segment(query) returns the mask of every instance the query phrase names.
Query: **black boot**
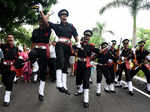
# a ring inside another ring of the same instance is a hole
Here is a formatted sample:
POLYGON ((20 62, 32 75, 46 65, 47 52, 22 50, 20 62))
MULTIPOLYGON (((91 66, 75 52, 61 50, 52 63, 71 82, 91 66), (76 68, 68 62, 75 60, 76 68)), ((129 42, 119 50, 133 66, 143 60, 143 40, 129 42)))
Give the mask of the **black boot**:
POLYGON ((83 105, 84 108, 88 108, 89 107, 89 103, 84 102, 83 105))
POLYGON ((64 93, 68 95, 72 95, 71 94, 69 91, 69 90, 64 89, 64 93))
POLYGON ((9 106, 10 102, 3 102, 3 106, 5 106, 5 107, 9 106))
POLYGON ((39 96, 39 101, 42 101, 40 102, 44 101, 44 96, 40 95, 39 96))
POLYGON ((129 91, 129 95, 133 96, 134 95, 133 91, 129 91))
POLYGON ((76 96, 79 96, 83 94, 84 93, 77 92, 73 94, 76 96))
POLYGON ((101 96, 101 93, 96 93, 96 96, 101 96))
POLYGON ((59 92, 64 93, 65 89, 66 88, 61 87, 57 87, 57 90, 58 88, 59 92))

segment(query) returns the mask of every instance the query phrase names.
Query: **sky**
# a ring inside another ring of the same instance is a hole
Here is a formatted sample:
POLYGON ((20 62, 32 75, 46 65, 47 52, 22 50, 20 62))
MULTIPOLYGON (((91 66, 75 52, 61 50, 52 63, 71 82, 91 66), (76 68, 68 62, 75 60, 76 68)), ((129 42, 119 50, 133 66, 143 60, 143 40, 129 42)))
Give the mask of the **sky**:
MULTIPOLYGON (((67 9, 68 10, 70 14, 68 18, 68 22, 72 23, 76 28, 79 34, 79 38, 83 36, 83 32, 87 29, 91 29, 96 26, 96 22, 105 23, 106 25, 106 30, 112 30, 115 34, 115 36, 112 36, 112 35, 108 33, 104 33, 103 36, 106 40, 108 42, 112 40, 113 39, 119 40, 121 37, 124 38, 131 38, 132 36, 132 18, 128 9, 126 8, 115 8, 107 10, 103 15, 99 15, 99 10, 100 8, 113 0, 58 0, 58 2, 57 4, 52 6, 51 11, 52 11, 56 12, 50 17, 50 21, 56 23, 60 20, 59 19, 57 15, 59 10, 63 9, 67 9)), ((137 27, 139 28, 143 28, 150 29, 150 11, 141 11, 138 13, 137 20, 137 27)))

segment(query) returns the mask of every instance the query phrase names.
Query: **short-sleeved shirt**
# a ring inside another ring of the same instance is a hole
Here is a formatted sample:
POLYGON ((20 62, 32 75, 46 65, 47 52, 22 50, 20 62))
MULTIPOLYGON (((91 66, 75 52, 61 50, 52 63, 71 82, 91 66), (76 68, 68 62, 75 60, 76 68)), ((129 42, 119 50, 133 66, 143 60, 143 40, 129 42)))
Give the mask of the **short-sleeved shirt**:
POLYGON ((49 41, 51 33, 51 28, 49 27, 45 27, 47 28, 41 29, 39 28, 34 30, 32 34, 32 38, 31 39, 32 43, 49 43, 49 41))
POLYGON ((14 46, 13 47, 9 47, 11 46, 7 44, 1 44, 0 47, 2 50, 4 55, 4 59, 9 60, 14 60, 18 58, 18 48, 14 46))
POLYGON ((71 39, 72 35, 74 38, 78 36, 77 30, 76 29, 73 25, 69 23, 65 23, 65 24, 61 22, 60 24, 56 24, 49 22, 51 28, 55 31, 56 35, 60 38, 63 37, 71 39))

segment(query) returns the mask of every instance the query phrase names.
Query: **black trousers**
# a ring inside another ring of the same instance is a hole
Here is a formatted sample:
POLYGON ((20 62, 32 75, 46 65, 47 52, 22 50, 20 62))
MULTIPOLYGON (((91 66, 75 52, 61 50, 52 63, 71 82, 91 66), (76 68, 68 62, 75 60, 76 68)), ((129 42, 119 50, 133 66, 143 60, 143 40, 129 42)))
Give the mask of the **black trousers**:
POLYGON ((112 65, 113 66, 108 66, 108 69, 111 76, 110 75, 111 79, 112 84, 113 83, 115 79, 116 74, 115 74, 114 70, 114 66, 112 65))
POLYGON ((83 84, 83 89, 89 89, 89 84, 90 86, 89 82, 89 80, 91 73, 91 68, 87 68, 86 66, 86 62, 84 62, 78 61, 77 64, 76 77, 76 85, 80 85, 83 84))
POLYGON ((69 66, 69 58, 71 54, 71 50, 69 45, 63 43, 57 42, 56 47, 55 45, 56 55, 56 69, 61 69, 63 73, 67 73, 67 70, 69 66))
POLYGON ((40 80, 45 81, 46 79, 47 71, 48 59, 46 53, 46 49, 34 48, 30 51, 29 56, 29 58, 31 62, 31 66, 36 60, 38 61, 39 69, 39 76, 40 80))
POLYGON ((121 81, 123 69, 125 71, 125 75, 126 81, 131 81, 132 80, 130 72, 130 69, 127 69, 126 65, 124 64, 126 63, 122 63, 119 67, 118 70, 118 74, 119 76, 118 81, 121 81))
POLYGON ((3 69, 1 73, 2 73, 2 81, 5 87, 5 90, 10 91, 14 90, 13 89, 13 81, 16 73, 15 72, 10 70, 10 66, 3 66, 3 69))
POLYGON ((97 83, 101 83, 102 79, 102 74, 103 74, 106 80, 106 83, 109 85, 113 82, 112 79, 111 75, 108 69, 108 66, 97 66, 97 83))
POLYGON ((132 78, 140 71, 138 70, 142 70, 143 71, 145 76, 147 80, 147 83, 150 83, 150 70, 144 65, 142 65, 142 66, 138 68, 135 70, 131 70, 131 76, 132 78))
POLYGON ((49 72, 51 79, 56 80, 56 58, 49 58, 48 62, 49 72))

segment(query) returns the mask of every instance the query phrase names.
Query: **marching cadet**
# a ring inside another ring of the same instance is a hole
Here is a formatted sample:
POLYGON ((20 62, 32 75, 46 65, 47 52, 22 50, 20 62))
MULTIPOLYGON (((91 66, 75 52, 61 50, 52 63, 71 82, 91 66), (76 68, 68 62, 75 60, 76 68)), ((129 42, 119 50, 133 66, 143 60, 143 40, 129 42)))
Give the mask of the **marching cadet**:
POLYGON ((10 104, 12 89, 13 91, 13 82, 15 75, 15 71, 12 70, 12 66, 13 66, 18 57, 18 49, 19 48, 15 47, 14 42, 14 36, 11 34, 10 33, 7 37, 7 43, 5 44, 1 44, 0 47, 2 49, 4 56, 4 58, 2 60, 1 65, 2 81, 5 87, 4 103, 3 101, 4 106, 8 106, 10 104))
MULTIPOLYGON (((112 42, 111 40, 112 44, 110 48, 111 49, 108 49, 109 60, 108 61, 108 66, 109 70, 108 68, 110 74, 111 74, 112 79, 110 80, 115 81, 116 71, 115 72, 116 67, 115 69, 116 65, 115 65, 117 62, 117 51, 115 47, 116 43, 116 40, 112 40, 112 42)), ((115 92, 115 89, 114 84, 113 82, 110 86, 110 90, 113 92, 115 92)))
POLYGON ((135 59, 136 57, 135 67, 136 68, 131 71, 131 76, 133 77, 140 71, 138 70, 142 70, 144 73, 146 77, 147 81, 147 92, 150 93, 150 71, 146 63, 148 62, 146 62, 149 54, 149 50, 148 52, 144 47, 145 43, 145 41, 140 41, 139 43, 138 41, 139 50, 138 48, 135 52, 135 57, 136 55, 135 59))
MULTIPOLYGON (((38 19, 39 23, 39 28, 33 30, 31 41, 32 43, 32 49, 29 54, 29 58, 31 61, 31 65, 35 63, 35 61, 38 61, 39 69, 39 76, 40 80, 39 91, 39 101, 43 101, 44 99, 44 93, 45 83, 47 72, 47 70, 48 60, 50 56, 49 49, 49 41, 51 33, 51 27, 46 25, 42 17, 40 15, 38 19)), ((42 7, 43 6, 39 7, 39 12, 42 12, 42 7)), ((48 20, 47 16, 45 19, 48 20)), ((35 69, 34 73, 36 71, 35 69)))
POLYGON ((120 62, 120 65, 118 70, 119 78, 118 80, 120 84, 121 81, 123 69, 125 72, 125 76, 129 91, 129 95, 133 96, 134 95, 133 91, 132 80, 130 73, 131 68, 130 67, 130 61, 134 59, 134 55, 132 50, 128 47, 129 45, 129 40, 127 39, 125 39, 121 42, 123 43, 123 47, 122 51, 120 55, 120 60, 119 58, 120 62))
POLYGON ((90 58, 92 53, 93 47, 93 46, 89 44, 90 37, 91 37, 93 33, 92 32, 91 30, 87 30, 84 32, 84 36, 81 40, 81 47, 77 46, 77 55, 78 59, 77 63, 76 78, 76 84, 78 88, 77 92, 73 95, 77 96, 82 95, 80 94, 84 93, 83 104, 84 108, 88 108, 89 106, 89 80, 91 72, 90 58))
POLYGON ((63 9, 59 11, 58 15, 61 21, 61 23, 59 24, 55 24, 47 21, 45 18, 44 14, 41 12, 43 19, 47 25, 48 26, 50 26, 55 32, 59 39, 55 46, 56 52, 56 86, 59 91, 59 92, 64 93, 68 95, 70 95, 70 93, 67 87, 67 71, 69 64, 69 58, 71 54, 73 51, 71 41, 72 35, 76 41, 77 43, 78 41, 78 34, 76 28, 71 24, 67 22, 67 17, 69 16, 69 12, 65 9, 63 9))
POLYGON ((101 88, 102 74, 103 74, 106 80, 106 84, 104 90, 107 92, 111 92, 115 93, 115 90, 113 84, 114 80, 113 82, 112 77, 108 69, 109 61, 112 61, 109 59, 108 48, 108 44, 107 42, 103 42, 101 45, 101 49, 98 50, 96 54, 97 55, 96 58, 98 61, 96 69, 97 69, 97 82, 96 95, 99 96, 101 95, 101 88))
POLYGON ((60 10, 58 14, 59 18, 60 18, 61 22, 60 24, 56 24, 49 22, 48 21, 47 17, 51 15, 50 14, 44 15, 43 11, 42 6, 43 5, 39 4, 37 6, 42 17, 43 22, 45 23, 46 27, 50 29, 51 27, 54 30, 59 39, 55 46, 56 52, 56 86, 59 91, 59 92, 64 93, 68 95, 70 95, 70 92, 68 91, 67 84, 67 71, 69 64, 69 58, 71 54, 71 52, 73 52, 71 41, 72 35, 75 39, 77 43, 78 41, 78 34, 76 28, 71 24, 67 22, 67 17, 69 16, 69 12, 65 9, 60 10))

